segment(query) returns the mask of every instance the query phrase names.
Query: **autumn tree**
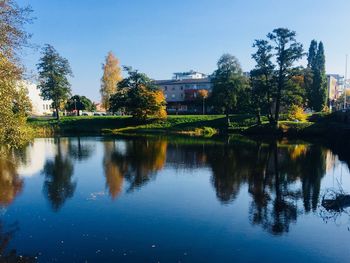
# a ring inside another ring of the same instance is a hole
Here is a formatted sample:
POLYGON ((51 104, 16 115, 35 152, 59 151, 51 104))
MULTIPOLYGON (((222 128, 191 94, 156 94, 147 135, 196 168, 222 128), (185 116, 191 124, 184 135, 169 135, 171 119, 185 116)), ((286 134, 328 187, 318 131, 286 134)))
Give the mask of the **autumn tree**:
POLYGON ((21 7, 17 5, 15 1, 9 0, 0 1, 0 102, 0 144, 10 146, 18 146, 25 142, 29 135, 30 131, 26 124, 26 108, 19 105, 28 105, 28 98, 25 93, 25 89, 20 84, 22 83, 24 68, 21 63, 19 53, 22 48, 28 45, 30 35, 25 31, 24 26, 31 22, 30 15, 31 11, 30 7, 21 7))
POLYGON ((205 112, 205 100, 208 98, 209 94, 208 90, 204 89, 200 89, 202 90, 198 90, 198 95, 199 99, 203 100, 202 101, 202 113, 204 116, 205 112))
POLYGON ((103 71, 103 75, 101 79, 101 87, 100 91, 102 100, 102 105, 107 111, 110 107, 109 101, 112 95, 116 93, 117 89, 117 85, 122 79, 121 70, 118 59, 116 58, 112 52, 109 52, 105 60, 105 62, 102 66, 103 71))
POLYGON ((217 70, 213 73, 212 80, 213 83, 212 98, 213 103, 218 109, 226 114, 227 123, 229 126, 229 115, 232 110, 236 109, 240 99, 243 99, 242 95, 244 90, 248 87, 247 80, 243 75, 242 69, 240 64, 237 58, 229 54, 222 55, 217 64, 217 70))
POLYGON ((53 46, 46 44, 42 50, 42 56, 37 66, 39 73, 39 83, 38 87, 40 88, 42 97, 47 100, 52 100, 52 106, 56 112, 57 121, 60 117, 59 111, 64 105, 64 104, 68 99, 71 92, 71 85, 68 79, 69 76, 73 76, 68 60, 60 56, 53 46))
POLYGON ((113 112, 124 111, 132 115, 134 118, 143 120, 150 116, 155 116, 160 118, 164 118, 167 116, 166 109, 166 101, 163 93, 146 74, 134 70, 130 67, 123 67, 129 76, 119 82, 117 87, 117 91, 110 99, 110 108, 109 110, 113 112))

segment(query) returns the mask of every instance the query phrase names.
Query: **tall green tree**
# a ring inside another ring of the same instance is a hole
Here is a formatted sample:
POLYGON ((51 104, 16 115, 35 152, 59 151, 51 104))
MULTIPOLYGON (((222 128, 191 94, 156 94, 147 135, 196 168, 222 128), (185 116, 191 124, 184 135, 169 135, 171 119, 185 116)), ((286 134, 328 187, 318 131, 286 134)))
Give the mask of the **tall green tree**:
POLYGON ((230 123, 229 118, 229 114, 236 108, 238 103, 240 99, 244 99, 239 95, 243 95, 243 90, 247 88, 248 86, 247 80, 244 76, 242 71, 241 66, 237 58, 229 54, 223 54, 219 60, 217 64, 217 69, 212 76, 213 88, 211 96, 212 101, 214 105, 226 114, 227 125, 231 124, 230 123))
POLYGON ((312 110, 319 111, 323 110, 327 103, 327 82, 325 68, 325 60, 324 47, 322 42, 317 43, 317 40, 312 40, 310 44, 308 55, 308 65, 305 74, 306 89, 307 91, 308 105, 312 110))
POLYGON ((277 28, 267 35, 268 39, 272 42, 273 48, 275 52, 274 55, 276 59, 276 80, 276 91, 274 119, 274 123, 277 128, 280 115, 281 106, 283 93, 287 88, 289 84, 288 82, 293 78, 294 67, 294 63, 302 58, 303 54, 303 49, 302 44, 296 41, 296 32, 290 30, 286 28, 277 28))
POLYGON ((125 111, 133 116, 134 118, 144 120, 150 115, 154 115, 161 118, 165 118, 167 116, 165 108, 166 104, 165 98, 163 93, 146 74, 134 70, 130 67, 124 67, 124 69, 127 73, 128 77, 119 82, 117 87, 117 91, 110 99, 110 111, 114 112, 121 111, 125 111))
POLYGON ((258 50, 251 56, 256 62, 256 66, 250 73, 250 77, 252 89, 252 107, 255 111, 257 118, 258 125, 261 123, 261 113, 267 114, 269 121, 273 122, 274 118, 272 110, 274 100, 273 99, 276 92, 276 86, 274 82, 274 70, 275 66, 272 62, 272 47, 267 40, 256 40, 252 46, 258 50))
POLYGON ((78 112, 83 111, 94 111, 96 108, 95 104, 88 98, 84 96, 74 95, 67 101, 66 106, 65 105, 66 110, 71 111, 77 110, 77 115, 79 116, 80 113, 78 112))
POLYGON ((42 51, 42 56, 37 66, 39 73, 39 83, 38 87, 40 88, 42 97, 47 100, 52 100, 52 106, 55 110, 57 119, 58 121, 60 118, 59 112, 62 107, 69 97, 71 91, 71 85, 68 79, 69 76, 73 76, 71 68, 69 64, 68 60, 60 56, 53 46, 46 44, 42 51))

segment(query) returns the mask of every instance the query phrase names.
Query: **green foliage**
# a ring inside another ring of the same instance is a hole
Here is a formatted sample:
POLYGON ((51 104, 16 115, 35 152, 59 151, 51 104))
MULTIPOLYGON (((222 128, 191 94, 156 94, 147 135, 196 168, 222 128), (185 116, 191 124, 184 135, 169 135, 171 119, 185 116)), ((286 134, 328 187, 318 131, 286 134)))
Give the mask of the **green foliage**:
POLYGON ((165 108, 166 102, 163 93, 153 82, 146 74, 138 72, 130 67, 124 67, 128 74, 128 77, 119 82, 118 85, 117 92, 111 97, 110 102, 110 111, 115 112, 121 111, 130 114, 135 118, 144 120, 149 116, 155 115, 161 118, 166 117, 166 113, 165 108))
POLYGON ((74 95, 67 101, 66 106, 65 105, 66 110, 71 111, 77 110, 79 114, 79 111, 92 111, 96 110, 96 106, 95 105, 91 100, 84 96, 74 95))
POLYGON ((211 97, 212 104, 222 113, 226 113, 228 121, 228 115, 231 111, 235 111, 239 108, 243 110, 243 104, 248 104, 246 100, 247 98, 246 94, 249 87, 247 78, 244 77, 240 64, 237 58, 229 54, 222 55, 217 64, 217 70, 213 74, 212 78, 213 86, 211 97))
POLYGON ((39 73, 39 87, 41 91, 41 95, 44 99, 53 101, 52 106, 56 111, 57 119, 59 119, 59 111, 64 105, 64 104, 69 97, 71 90, 71 86, 68 79, 68 76, 72 76, 72 72, 68 60, 60 56, 53 46, 46 44, 42 51, 42 56, 37 66, 39 73))
POLYGON ((258 123, 259 117, 261 111, 266 111, 269 118, 270 123, 277 127, 282 107, 287 106, 292 102, 295 104, 302 104, 302 99, 304 86, 297 77, 302 75, 299 70, 293 66, 295 62, 302 58, 303 54, 303 49, 301 44, 297 42, 295 38, 296 34, 295 32, 285 28, 277 28, 267 35, 268 40, 256 40, 253 46, 257 48, 257 52, 253 54, 253 58, 256 60, 257 64, 251 75, 253 106, 257 109, 258 123), (275 64, 271 61, 275 57, 275 64))
POLYGON ((252 92, 252 108, 255 109, 255 113, 257 116, 257 122, 261 124, 261 113, 268 115, 268 119, 272 121, 273 119, 272 109, 273 105, 273 98, 276 92, 276 86, 274 82, 274 69, 275 67, 271 60, 273 55, 271 54, 272 48, 268 41, 264 40, 256 40, 253 46, 258 49, 251 57, 256 61, 256 65, 254 69, 250 72, 252 92))
POLYGON ((24 26, 31 21, 29 16, 31 11, 29 7, 20 7, 13 1, 9 0, 1 1, 0 8, 0 96, 0 146, 15 147, 21 147, 31 138, 31 130, 26 124, 26 116, 27 112, 30 108, 30 104, 25 89, 21 86, 23 74, 23 67, 20 63, 18 53, 23 46, 28 44, 29 34, 24 30, 24 26))
POLYGON ((325 60, 324 47, 322 42, 317 43, 315 40, 312 40, 310 46, 308 56, 308 66, 306 74, 308 78, 306 82, 306 87, 309 107, 316 111, 320 111, 324 109, 327 104, 327 80, 325 70, 325 60))

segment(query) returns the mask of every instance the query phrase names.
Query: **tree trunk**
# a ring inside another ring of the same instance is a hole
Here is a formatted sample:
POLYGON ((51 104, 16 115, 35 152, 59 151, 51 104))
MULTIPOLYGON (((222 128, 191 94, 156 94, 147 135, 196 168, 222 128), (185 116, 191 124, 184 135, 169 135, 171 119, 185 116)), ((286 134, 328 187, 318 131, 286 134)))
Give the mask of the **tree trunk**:
POLYGON ((257 119, 257 124, 260 125, 261 125, 261 112, 259 108, 257 111, 257 117, 256 115, 257 119))
POLYGON ((60 120, 59 111, 58 107, 55 108, 56 114, 56 120, 60 121, 58 120, 60 120))
POLYGON ((281 68, 279 71, 278 83, 277 92, 276 102, 275 111, 275 117, 274 124, 276 129, 278 128, 278 124, 280 111, 281 98, 281 94, 283 83, 283 73, 281 68))
POLYGON ((226 116, 227 130, 230 126, 229 112, 227 108, 226 111, 226 116))

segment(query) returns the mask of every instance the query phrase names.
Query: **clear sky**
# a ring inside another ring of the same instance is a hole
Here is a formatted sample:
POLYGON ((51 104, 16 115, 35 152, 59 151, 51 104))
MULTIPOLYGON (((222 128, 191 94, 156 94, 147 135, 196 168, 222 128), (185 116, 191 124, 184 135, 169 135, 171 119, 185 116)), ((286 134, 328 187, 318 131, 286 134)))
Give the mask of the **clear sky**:
MULTIPOLYGON (((31 4, 36 20, 26 29, 33 34, 32 42, 40 46, 46 43, 53 45, 63 57, 68 59, 75 75, 71 82, 74 94, 85 95, 96 101, 100 100, 99 89, 102 72, 101 66, 108 51, 113 51, 123 65, 128 65, 148 74, 152 79, 170 79, 173 72, 193 69, 205 73, 212 73, 220 56, 226 52, 233 54, 240 60, 244 71, 248 71, 255 65, 251 58, 253 40, 259 38, 264 38, 267 33, 278 27, 287 27, 297 32, 297 40, 302 42, 306 51, 312 39, 323 40, 325 47, 327 73, 345 74, 345 54, 350 54, 350 0, 175 0, 171 1, 165 0, 16 0, 20 5, 31 4)), ((37 49, 25 53, 24 62, 29 69, 34 69, 40 55, 37 49)))

